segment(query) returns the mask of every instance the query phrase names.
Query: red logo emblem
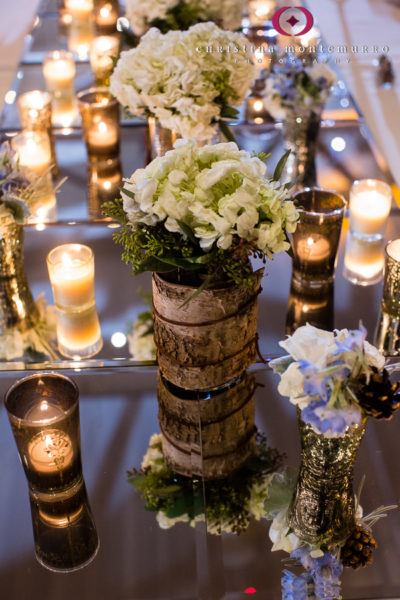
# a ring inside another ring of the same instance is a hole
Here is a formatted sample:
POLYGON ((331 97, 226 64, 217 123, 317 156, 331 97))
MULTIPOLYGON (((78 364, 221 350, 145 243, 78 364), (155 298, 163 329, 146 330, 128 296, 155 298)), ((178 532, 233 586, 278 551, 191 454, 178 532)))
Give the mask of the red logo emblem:
POLYGON ((287 6, 279 9, 273 14, 272 22, 274 29, 280 34, 286 36, 301 36, 307 33, 313 27, 314 21, 312 14, 306 8, 300 7, 293 7, 287 6))

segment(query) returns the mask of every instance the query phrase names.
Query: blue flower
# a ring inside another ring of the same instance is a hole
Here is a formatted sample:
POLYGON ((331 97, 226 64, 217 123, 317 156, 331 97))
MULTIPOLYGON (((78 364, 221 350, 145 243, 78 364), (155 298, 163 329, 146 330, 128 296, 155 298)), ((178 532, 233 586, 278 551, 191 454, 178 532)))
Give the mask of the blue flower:
POLYGON ((334 352, 334 354, 338 354, 346 352, 356 351, 363 348, 363 345, 366 338, 367 332, 366 328, 360 323, 360 329, 356 330, 350 330, 347 336, 343 342, 336 340, 335 341, 337 348, 334 352))
POLYGON ((282 600, 307 600, 312 597, 310 594, 310 586, 312 583, 312 576, 308 573, 304 573, 298 576, 288 570, 284 570, 284 575, 281 580, 282 586, 282 600))
POLYGON ((326 402, 328 401, 331 393, 330 384, 331 378, 330 374, 326 374, 310 362, 306 360, 300 359, 298 361, 300 367, 300 371, 304 377, 304 394, 311 396, 318 395, 326 402))
POLYGON ((328 407, 327 403, 321 399, 310 403, 302 411, 302 417, 304 422, 311 425, 322 434, 329 432, 333 435, 341 435, 345 432, 347 428, 356 424, 362 424, 362 415, 359 410, 351 408, 338 409, 328 407))
POLYGON ((343 566, 334 555, 328 553, 317 559, 317 563, 312 573, 315 584, 315 594, 322 600, 329 600, 340 596, 340 589, 341 585, 340 578, 343 570, 343 566))

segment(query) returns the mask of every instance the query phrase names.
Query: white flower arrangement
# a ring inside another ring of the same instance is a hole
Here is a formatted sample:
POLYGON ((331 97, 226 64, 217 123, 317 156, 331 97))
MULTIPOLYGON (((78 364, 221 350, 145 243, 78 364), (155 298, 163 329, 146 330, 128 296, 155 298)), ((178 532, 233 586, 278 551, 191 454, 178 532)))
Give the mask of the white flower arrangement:
POLYGON ((271 260, 275 253, 287 251, 290 246, 287 235, 296 229, 298 213, 293 202, 287 199, 287 186, 278 184, 283 162, 270 178, 266 178, 266 165, 258 158, 238 149, 234 142, 196 148, 193 142, 179 140, 174 150, 167 152, 165 156, 157 158, 144 169, 137 170, 124 184, 121 200, 108 206, 107 213, 125 226, 114 238, 125 247, 124 260, 132 265, 134 275, 147 270, 163 272, 181 267, 190 270, 205 270, 214 275, 225 273, 238 283, 250 276, 253 271, 247 257, 251 254, 271 260))
POLYGON ((290 398, 290 402, 299 407, 303 421, 311 425, 316 432, 331 437, 344 435, 351 426, 362 424, 367 416, 389 419, 394 411, 400 406, 400 396, 397 383, 392 384, 384 367, 385 359, 376 348, 366 341, 366 329, 361 325, 359 330, 324 331, 308 324, 297 329, 294 334, 279 343, 290 355, 271 361, 271 368, 281 376, 278 390, 281 394, 290 398))
POLYGON ((183 30, 199 22, 216 21, 222 24, 225 29, 230 30, 240 29, 244 0, 126 0, 126 15, 130 22, 133 32, 138 36, 142 36, 152 27, 156 27, 165 33, 170 30, 183 30))
POLYGON ((137 47, 128 51, 122 52, 110 81, 110 91, 129 112, 138 116, 155 117, 163 127, 173 130, 183 138, 192 138, 202 142, 212 139, 215 134, 214 123, 219 122, 225 117, 233 117, 237 113, 231 106, 239 106, 243 101, 254 77, 254 67, 246 50, 247 39, 241 34, 222 30, 212 23, 202 23, 192 27, 187 31, 171 31, 164 35, 157 29, 153 28, 143 37, 137 47), (207 47, 214 47, 212 52, 207 52, 207 47), (223 52, 217 50, 221 47, 223 52))
POLYGON ((305 66, 301 60, 286 56, 273 65, 267 74, 263 96, 264 106, 273 118, 281 120, 292 114, 296 116, 305 116, 312 112, 319 113, 328 99, 332 88, 337 81, 337 75, 327 64, 315 62, 312 66, 305 66))
POLYGON ((5 141, 0 148, 0 238, 4 237, 5 229, 12 223, 23 224, 27 218, 39 205, 44 195, 49 195, 48 184, 48 172, 40 176, 29 170, 20 168, 17 154, 11 148, 9 143, 5 141))
POLYGON ((193 478, 181 476, 172 471, 165 461, 162 449, 162 434, 153 434, 150 439, 149 447, 142 461, 141 470, 131 472, 129 480, 146 501, 146 508, 157 512, 156 519, 162 529, 168 529, 181 522, 190 524, 193 528, 197 522, 206 520, 208 533, 219 535, 223 533, 240 533, 248 527, 251 518, 258 520, 264 516, 264 504, 269 495, 269 487, 273 478, 273 474, 280 465, 281 457, 277 451, 268 447, 264 436, 258 436, 257 440, 258 452, 238 470, 223 480, 207 481, 206 486, 206 507, 203 506, 203 487, 199 486, 196 493, 193 478))
POLYGON ((16 328, 5 330, 0 336, 0 359, 8 361, 23 357, 25 352, 32 361, 48 359, 58 359, 59 357, 55 351, 56 341, 56 314, 54 306, 48 306, 42 294, 36 301, 39 317, 34 327, 22 332, 16 328))
POLYGON ((134 324, 131 331, 128 335, 128 339, 129 351, 133 359, 137 361, 156 361, 156 348, 154 340, 154 324, 151 312, 147 311, 140 314, 134 324))

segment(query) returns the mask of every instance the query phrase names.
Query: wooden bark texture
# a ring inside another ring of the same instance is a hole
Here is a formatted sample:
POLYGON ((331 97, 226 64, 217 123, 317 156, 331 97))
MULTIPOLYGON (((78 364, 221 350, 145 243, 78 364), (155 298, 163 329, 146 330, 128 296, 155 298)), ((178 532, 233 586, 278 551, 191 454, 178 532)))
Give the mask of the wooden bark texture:
POLYGON ((257 282, 252 286, 229 285, 219 288, 205 290, 187 304, 182 306, 193 294, 195 290, 190 286, 167 282, 157 274, 153 274, 154 334, 160 369, 166 379, 179 387, 187 389, 203 389, 221 385, 239 375, 256 360, 257 301, 263 269, 257 272, 257 282))
POLYGON ((254 375, 246 375, 236 386, 219 394, 199 400, 195 399, 182 399, 171 393, 160 378, 158 389, 160 426, 163 434, 163 451, 169 465, 177 472, 186 475, 201 475, 207 478, 217 478, 226 476, 234 470, 240 467, 255 449, 255 413, 254 402, 255 380, 254 375))

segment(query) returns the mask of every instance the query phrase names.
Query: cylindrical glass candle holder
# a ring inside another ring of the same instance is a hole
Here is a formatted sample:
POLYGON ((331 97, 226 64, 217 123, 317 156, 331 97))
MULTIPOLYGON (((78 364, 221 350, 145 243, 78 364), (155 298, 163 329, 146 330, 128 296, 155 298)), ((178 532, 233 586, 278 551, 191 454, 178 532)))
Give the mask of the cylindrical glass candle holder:
POLYGON ((41 565, 52 571, 61 572, 71 572, 85 567, 93 560, 97 553, 99 545, 99 541, 86 490, 84 480, 82 479, 74 486, 60 493, 46 493, 30 490, 30 501, 36 553, 36 558, 41 565))
POLYGON ((88 179, 89 219, 107 219, 102 212, 102 205, 106 202, 113 201, 119 194, 122 180, 121 163, 117 160, 110 160, 108 164, 100 165, 93 164, 89 166, 88 175, 88 179))
POLYGON ((94 274, 94 254, 89 247, 79 244, 66 244, 55 248, 50 252, 47 258, 47 264, 55 302, 57 309, 57 333, 60 352, 65 356, 76 359, 89 357, 99 352, 102 346, 102 339, 95 301, 94 274))
POLYGON ((95 24, 97 33, 102 35, 115 33, 117 22, 119 15, 119 4, 118 0, 95 0, 95 24))
POLYGON ((110 36, 99 36, 93 39, 90 48, 90 63, 95 79, 96 85, 101 86, 109 85, 109 79, 114 67, 112 57, 118 58, 119 52, 119 46, 120 40, 118 35, 110 36))
POLYGON ((390 186, 384 182, 372 179, 365 179, 354 182, 351 189, 350 194, 349 213, 350 211, 350 230, 352 234, 368 239, 382 239, 384 235, 387 219, 390 213, 392 198, 392 194, 390 186))
POLYGON ((118 158, 119 154, 120 125, 119 120, 119 105, 117 101, 111 94, 107 88, 92 88, 78 93, 78 101, 82 119, 83 136, 87 147, 89 162, 101 162, 109 159, 118 158))
POLYGON ((25 131, 12 138, 11 143, 13 149, 18 155, 21 171, 26 173, 29 179, 33 176, 40 176, 40 183, 37 187, 35 196, 36 200, 34 206, 31 207, 31 214, 29 218, 29 222, 34 223, 54 221, 57 219, 57 204, 52 184, 51 167, 52 163, 51 142, 46 132, 40 132, 25 131))
POLYGON ((276 9, 277 5, 276 0, 249 0, 248 5, 249 17, 250 25, 254 27, 260 27, 265 25, 269 21, 270 21, 276 9))
POLYGON ((293 285, 301 291, 309 287, 317 289, 331 283, 334 277, 337 253, 346 203, 343 196, 332 191, 314 188, 301 191, 293 196, 299 207, 300 217, 296 230, 292 235, 293 263, 293 274, 292 279, 293 285))
POLYGON ((64 4, 66 12, 71 15, 72 19, 78 21, 85 22, 91 18, 93 13, 94 8, 94 4, 93 0, 65 0, 64 4))
POLYGON ((55 146, 52 123, 52 117, 51 98, 50 93, 36 90, 19 95, 17 102, 22 130, 47 133, 50 141, 52 170, 52 174, 55 179, 58 175, 58 169, 55 150, 55 146))
POLYGON ((59 492, 76 484, 82 477, 79 420, 79 393, 76 384, 63 374, 43 373, 28 376, 16 382, 8 391, 5 398, 5 404, 22 463, 30 488, 37 492, 59 492))
POLYGON ((384 272, 384 266, 385 262, 383 248, 383 239, 366 239, 350 232, 347 238, 344 260, 343 276, 352 283, 357 285, 366 286, 372 285, 378 283, 382 279, 384 272))
POLYGON ((396 239, 388 243, 386 247, 385 268, 383 295, 380 314, 375 339, 375 344, 382 353, 386 356, 400 356, 400 239, 396 239))
POLYGON ((72 52, 57 50, 49 53, 45 56, 43 64, 43 73, 45 80, 47 89, 52 95, 52 113, 53 125, 64 127, 68 127, 72 124, 76 117, 76 109, 74 85, 75 70, 75 64, 72 52))

